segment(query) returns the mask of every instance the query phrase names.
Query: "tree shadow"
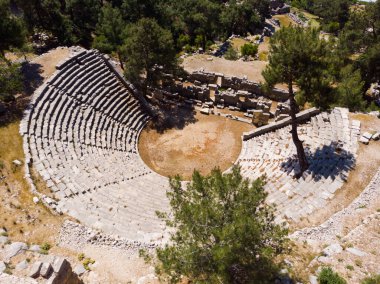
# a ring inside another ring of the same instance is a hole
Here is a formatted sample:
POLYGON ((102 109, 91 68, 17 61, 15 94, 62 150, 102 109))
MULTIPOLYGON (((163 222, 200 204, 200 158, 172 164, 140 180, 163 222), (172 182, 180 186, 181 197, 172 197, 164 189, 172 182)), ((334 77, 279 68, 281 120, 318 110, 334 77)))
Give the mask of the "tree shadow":
POLYGON ((159 133, 163 133, 170 129, 182 129, 186 126, 194 123, 198 121, 195 117, 196 113, 197 112, 193 109, 177 107, 173 108, 167 108, 165 109, 161 108, 157 109, 157 116, 152 119, 149 125, 149 129, 155 130, 159 133))
MULTIPOLYGON (((319 181, 323 178, 326 179, 330 177, 334 181, 339 175, 342 180, 346 181, 348 176, 348 172, 355 168, 356 160, 352 153, 343 149, 341 143, 337 142, 333 142, 328 145, 316 149, 316 151, 312 152, 309 147, 305 147, 305 153, 310 167, 305 171, 306 175, 309 173, 314 181, 319 181)), ((281 170, 289 174, 293 172, 295 175, 300 172, 297 156, 294 155, 281 164, 281 170)))
POLYGON ((44 79, 41 75, 42 71, 42 65, 34 63, 31 63, 26 61, 22 63, 21 69, 24 77, 24 93, 28 96, 32 95, 37 88, 43 83, 44 79))
POLYGON ((7 102, 0 102, 0 126, 6 126, 11 123, 16 121, 22 119, 23 113, 27 107, 30 101, 31 96, 38 87, 43 83, 44 79, 41 75, 42 71, 40 64, 30 63, 26 61, 21 63, 21 70, 23 77, 23 92, 17 95, 11 100, 7 102))

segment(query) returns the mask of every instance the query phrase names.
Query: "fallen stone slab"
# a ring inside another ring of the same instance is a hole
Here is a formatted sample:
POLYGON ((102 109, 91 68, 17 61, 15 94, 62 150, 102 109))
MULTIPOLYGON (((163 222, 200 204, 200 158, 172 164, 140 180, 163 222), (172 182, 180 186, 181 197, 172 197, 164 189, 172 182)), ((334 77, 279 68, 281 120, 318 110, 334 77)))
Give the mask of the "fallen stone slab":
POLYGON ((0 244, 6 244, 8 241, 8 237, 4 236, 0 236, 0 244))
POLYGON ((40 275, 45 278, 49 278, 50 275, 53 270, 51 264, 47 262, 46 262, 42 264, 40 271, 40 275))
POLYGON ((69 270, 71 270, 71 266, 69 262, 64 258, 57 258, 54 262, 52 267, 53 267, 54 272, 58 274, 63 274, 67 272, 69 270))
POLYGON ((30 246, 29 250, 35 252, 40 252, 41 250, 40 246, 38 245, 34 245, 30 246))
POLYGON ((6 249, 5 258, 8 259, 9 259, 25 251, 28 247, 25 243, 21 242, 15 242, 11 244, 10 244, 8 248, 6 249))
POLYGON ((21 166, 22 164, 22 162, 16 159, 17 160, 13 160, 12 163, 17 166, 21 166))
POLYGON ((15 268, 18 272, 19 271, 25 270, 28 266, 28 262, 25 260, 24 260, 20 262, 15 266, 15 268))
POLYGON ((356 255, 357 256, 362 257, 367 255, 368 254, 356 248, 351 247, 346 249, 346 250, 352 254, 356 255))
POLYGON ((42 266, 42 262, 38 261, 34 263, 31 268, 29 274, 30 277, 34 278, 38 278, 40 274, 40 271, 42 266))
POLYGON ((315 275, 311 275, 310 274, 309 279, 310 284, 318 284, 318 280, 316 276, 315 275))
POLYGON ((4 272, 6 269, 6 264, 2 261, 0 261, 0 274, 4 272))
POLYGON ((361 136, 369 140, 371 139, 373 135, 371 133, 367 132, 366 132, 361 136))
POLYGON ((327 256, 331 256, 342 252, 343 250, 343 248, 338 244, 331 244, 330 246, 326 247, 323 251, 324 255, 327 256))
POLYGON ((362 144, 368 145, 369 143, 369 139, 368 139, 363 136, 361 136, 359 140, 359 142, 364 143, 362 144))
POLYGON ((79 265, 76 265, 73 271, 73 272, 79 276, 83 275, 87 270, 86 270, 82 264, 77 264, 79 265))

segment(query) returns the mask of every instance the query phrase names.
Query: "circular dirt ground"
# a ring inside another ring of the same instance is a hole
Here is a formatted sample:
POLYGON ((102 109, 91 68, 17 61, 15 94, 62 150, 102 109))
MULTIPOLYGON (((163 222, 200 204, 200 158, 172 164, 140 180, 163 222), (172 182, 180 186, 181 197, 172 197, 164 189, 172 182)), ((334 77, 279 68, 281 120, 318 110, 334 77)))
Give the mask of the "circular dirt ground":
POLYGON ((254 127, 248 124, 231 120, 226 118, 212 115, 203 115, 198 112, 194 113, 187 123, 181 122, 179 126, 171 125, 171 128, 157 130, 152 123, 148 124, 142 132, 139 141, 139 151, 141 156, 144 161, 151 169, 164 176, 173 176, 178 174, 184 179, 190 179, 194 169, 198 170, 203 174, 208 174, 213 168, 218 167, 223 171, 229 168, 236 160, 240 154, 242 142, 241 137, 242 133, 252 130, 254 127))

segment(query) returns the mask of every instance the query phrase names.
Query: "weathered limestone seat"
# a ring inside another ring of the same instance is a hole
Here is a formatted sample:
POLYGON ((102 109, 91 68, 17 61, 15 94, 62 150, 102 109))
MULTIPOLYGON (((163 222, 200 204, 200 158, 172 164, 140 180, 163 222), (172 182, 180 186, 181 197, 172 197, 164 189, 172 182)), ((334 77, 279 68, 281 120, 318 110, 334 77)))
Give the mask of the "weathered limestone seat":
POLYGON ((143 162, 139 156, 137 146, 139 134, 149 119, 133 94, 119 79, 104 57, 95 50, 81 51, 59 66, 57 71, 35 94, 30 108, 27 112, 21 126, 25 141, 24 145, 26 154, 30 156, 32 166, 41 176, 59 201, 59 209, 76 218, 87 225, 101 229, 107 233, 116 234, 145 243, 159 241, 162 236, 164 227, 162 223, 156 216, 155 211, 164 211, 169 207, 165 192, 169 188, 167 179, 151 171, 143 162))
POLYGON ((310 167, 299 180, 293 178, 294 174, 300 170, 296 157, 296 150, 291 138, 290 126, 244 141, 241 153, 237 162, 241 165, 244 176, 253 179, 266 175, 267 179, 268 202, 276 204, 279 214, 278 220, 285 219, 291 219, 296 221, 312 213, 315 209, 322 208, 347 179, 349 172, 355 165, 355 157, 358 146, 357 140, 360 130, 356 126, 357 122, 350 123, 347 109, 335 108, 330 114, 323 113, 311 118, 309 123, 298 126, 299 137, 303 142, 310 167))

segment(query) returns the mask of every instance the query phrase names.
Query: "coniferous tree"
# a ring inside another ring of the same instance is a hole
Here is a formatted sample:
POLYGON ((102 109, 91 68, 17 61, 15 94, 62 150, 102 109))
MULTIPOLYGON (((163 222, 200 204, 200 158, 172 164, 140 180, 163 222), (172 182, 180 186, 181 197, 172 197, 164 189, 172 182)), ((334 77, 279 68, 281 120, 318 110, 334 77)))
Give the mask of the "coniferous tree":
POLYGON ((171 214, 158 213, 160 217, 166 221, 167 225, 176 230, 172 234, 170 244, 157 250, 158 263, 156 265, 156 269, 163 278, 167 277, 171 283, 178 283, 183 275, 195 283, 273 283, 273 277, 277 269, 273 259, 285 250, 287 230, 281 226, 274 223, 274 209, 264 201, 267 195, 263 187, 265 183, 263 179, 259 179, 253 182, 243 178, 240 173, 240 167, 234 166, 230 173, 224 174, 218 169, 213 170, 209 176, 203 176, 195 171, 189 184, 186 189, 182 187, 178 176, 170 180, 171 190, 168 194, 171 207, 171 214))
MULTIPOLYGON (((9 0, 0 0, 0 57, 4 60, 6 60, 5 55, 5 51, 12 47, 21 47, 24 45, 26 38, 26 31, 22 20, 11 13, 9 0)), ((7 61, 8 65, 11 63, 7 61)))
POLYGON ((106 4, 102 9, 100 14, 99 21, 97 25, 95 33, 96 37, 94 38, 93 47, 100 50, 101 52, 108 53, 116 52, 120 62, 120 63, 123 68, 123 60, 120 52, 120 48, 123 43, 123 32, 126 25, 118 8, 114 8, 110 5, 106 4))
POLYGON ((143 18, 135 24, 131 24, 127 27, 124 35, 125 39, 123 46, 121 47, 121 51, 125 59, 125 75, 129 80, 142 86, 143 94, 146 95, 148 85, 154 85, 160 77, 163 72, 173 72, 177 66, 177 61, 171 32, 159 26, 155 19, 143 18))
POLYGON ((319 32, 312 29, 304 29, 300 27, 292 27, 284 28, 275 33, 270 42, 270 49, 269 64, 263 73, 268 91, 277 83, 285 83, 288 87, 290 107, 291 125, 291 129, 292 139, 296 147, 300 170, 296 176, 299 177, 308 167, 308 162, 304 150, 302 142, 298 136, 296 114, 300 110, 295 99, 294 84, 297 84, 304 99, 310 102, 320 102, 323 95, 320 91, 324 89, 327 85, 325 81, 320 79, 325 75, 327 67, 326 63, 327 43, 319 38, 319 32), (311 91, 308 87, 312 87, 311 91))

